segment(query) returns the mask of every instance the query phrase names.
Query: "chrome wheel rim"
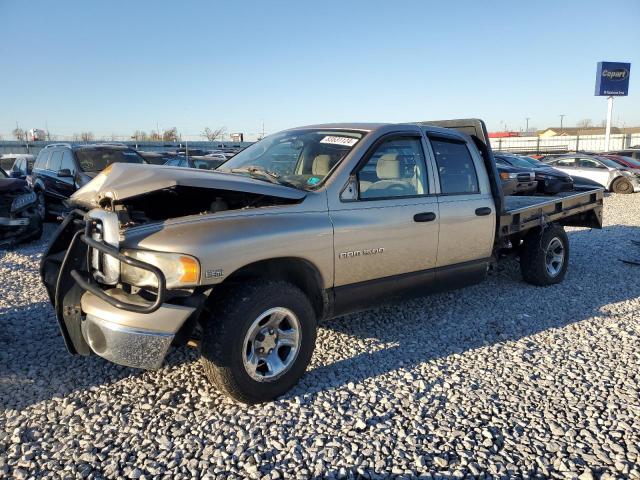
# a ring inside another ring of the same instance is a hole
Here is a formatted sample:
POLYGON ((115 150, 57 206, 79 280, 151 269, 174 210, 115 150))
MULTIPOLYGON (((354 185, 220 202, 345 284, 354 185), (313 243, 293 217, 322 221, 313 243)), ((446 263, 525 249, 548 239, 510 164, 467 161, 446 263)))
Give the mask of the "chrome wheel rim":
POLYGON ((546 269, 549 276, 554 277, 558 275, 561 271, 564 263, 565 250, 562 242, 558 237, 554 237, 549 244, 546 253, 546 269))
POLYGON ((301 335, 299 318, 290 310, 283 307, 277 307, 265 311, 256 318, 248 330, 243 343, 243 362, 245 370, 252 379, 262 382, 275 380, 287 372, 295 362, 300 349, 301 335))

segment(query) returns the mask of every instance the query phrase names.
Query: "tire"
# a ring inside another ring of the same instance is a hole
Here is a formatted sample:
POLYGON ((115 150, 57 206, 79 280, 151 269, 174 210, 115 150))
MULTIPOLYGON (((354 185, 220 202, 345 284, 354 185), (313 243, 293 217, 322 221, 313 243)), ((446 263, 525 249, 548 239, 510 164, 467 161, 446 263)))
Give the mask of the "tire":
POLYGON ((48 212, 46 199, 43 190, 37 190, 36 193, 38 201, 40 213, 42 218, 42 222, 55 220, 55 218, 48 212))
POLYGON ((310 301, 302 291, 290 283, 279 281, 246 282, 233 288, 221 289, 217 292, 222 298, 212 306, 211 316, 205 324, 201 346, 201 356, 206 376, 222 392, 243 403, 253 404, 272 400, 290 390, 304 373, 311 359, 316 339, 316 317, 310 301), (298 345, 295 349, 284 344, 285 340, 289 343, 298 345), (278 373, 278 368, 283 365, 287 368, 278 373), (297 337, 291 332, 298 330, 297 337), (283 318, 277 326, 278 318, 283 318))
POLYGON ((611 191, 618 194, 628 194, 633 193, 633 187, 631 183, 626 178, 620 177, 612 183, 611 191))
POLYGON ((569 244, 567 235, 562 226, 551 224, 541 229, 535 229, 525 237, 520 254, 520 266, 522 275, 525 281, 533 285, 546 286, 562 282, 566 274, 569 261, 569 244))

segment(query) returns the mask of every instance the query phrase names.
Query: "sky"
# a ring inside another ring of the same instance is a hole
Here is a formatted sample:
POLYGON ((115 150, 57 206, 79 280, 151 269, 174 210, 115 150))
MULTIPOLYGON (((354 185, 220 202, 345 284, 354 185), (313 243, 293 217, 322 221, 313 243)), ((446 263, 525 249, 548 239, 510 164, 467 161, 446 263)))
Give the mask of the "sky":
POLYGON ((0 0, 0 136, 8 140, 17 122, 23 129, 48 127, 55 136, 91 131, 97 136, 127 136, 138 130, 177 128, 184 138, 197 139, 205 127, 226 127, 227 132, 242 132, 251 140, 264 129, 268 133, 306 124, 348 121, 398 122, 476 117, 483 118, 491 131, 524 129, 529 116, 529 126, 540 128, 559 125, 563 113, 565 127, 587 118, 598 124, 606 117, 606 98, 594 96, 596 63, 603 60, 631 62, 630 96, 614 100, 614 126, 640 126, 640 0, 503 2, 459 1, 208 1, 39 1, 0 0))

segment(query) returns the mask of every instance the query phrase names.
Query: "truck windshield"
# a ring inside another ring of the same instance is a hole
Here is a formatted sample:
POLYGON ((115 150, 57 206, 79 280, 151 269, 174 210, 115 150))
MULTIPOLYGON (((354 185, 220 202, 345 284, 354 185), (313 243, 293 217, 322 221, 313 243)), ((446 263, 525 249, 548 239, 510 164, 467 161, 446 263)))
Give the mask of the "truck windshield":
POLYGON ((146 163, 142 156, 133 150, 119 149, 92 148, 90 149, 79 149, 75 152, 82 170, 86 172, 97 172, 101 171, 109 165, 113 163, 146 163))
POLYGON ((262 180, 275 182, 306 190, 315 188, 327 177, 330 172, 351 150, 365 134, 357 131, 317 129, 318 130, 296 130, 283 132, 271 135, 243 150, 220 167, 217 171, 246 175, 262 180))

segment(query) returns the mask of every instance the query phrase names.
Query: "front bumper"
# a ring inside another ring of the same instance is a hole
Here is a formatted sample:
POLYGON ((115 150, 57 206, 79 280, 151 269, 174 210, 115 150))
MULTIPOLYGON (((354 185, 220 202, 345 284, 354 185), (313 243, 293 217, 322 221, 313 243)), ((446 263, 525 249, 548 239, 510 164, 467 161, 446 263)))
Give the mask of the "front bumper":
POLYGON ((195 317, 206 297, 195 295, 171 299, 171 293, 165 289, 164 275, 152 265, 126 257, 115 247, 91 238, 92 219, 88 218, 80 211, 73 211, 63 222, 54 235, 42 259, 40 272, 53 306, 66 346, 70 353, 86 355, 94 353, 112 362, 132 367, 148 369, 159 368, 174 338, 179 339, 183 328, 187 322, 195 317), (133 261, 134 266, 154 271, 158 274, 160 287, 153 302, 138 295, 127 293, 119 288, 98 283, 92 278, 90 261, 92 247, 127 262, 133 261))
MULTIPOLYGON (((131 367, 147 369, 159 369, 176 333, 196 308, 169 304, 164 304, 152 313, 138 313, 125 311, 113 306, 90 292, 85 292, 81 299, 81 307, 85 315, 81 323, 82 336, 94 353, 114 363, 131 367)), ((134 296, 112 289, 108 294, 116 298, 121 297, 123 301, 132 302, 134 296)))
POLYGON ((5 245, 12 245, 20 241, 36 237, 42 228, 42 219, 37 213, 36 209, 28 209, 9 217, 0 217, 0 246, 5 245))

